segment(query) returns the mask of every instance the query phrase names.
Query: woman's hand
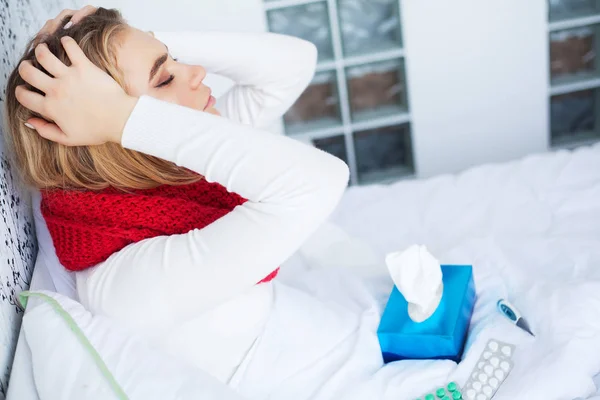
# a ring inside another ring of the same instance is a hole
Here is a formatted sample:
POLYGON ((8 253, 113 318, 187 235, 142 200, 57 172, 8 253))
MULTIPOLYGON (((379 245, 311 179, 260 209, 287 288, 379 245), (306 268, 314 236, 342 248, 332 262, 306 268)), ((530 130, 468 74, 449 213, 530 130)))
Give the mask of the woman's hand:
POLYGON ((69 21, 63 26, 66 29, 82 20, 86 16, 94 13, 97 9, 95 6, 87 5, 79 10, 65 9, 63 10, 53 19, 48 20, 38 33, 36 36, 37 37, 36 44, 43 40, 45 36, 50 35, 57 31, 61 26, 66 18, 70 17, 69 21))
POLYGON ((33 128, 44 138, 69 146, 96 145, 109 141, 120 143, 123 129, 137 101, 134 97, 128 96, 120 86, 107 74, 89 61, 74 39, 67 36, 60 39, 72 65, 67 66, 51 53, 47 46, 43 43, 35 47, 35 54, 38 61, 53 77, 46 74, 32 65, 31 61, 23 61, 19 66, 19 73, 25 81, 45 94, 45 96, 29 90, 23 85, 16 87, 16 99, 25 107, 40 114, 54 124, 39 118, 32 118, 27 121, 28 126, 33 128))

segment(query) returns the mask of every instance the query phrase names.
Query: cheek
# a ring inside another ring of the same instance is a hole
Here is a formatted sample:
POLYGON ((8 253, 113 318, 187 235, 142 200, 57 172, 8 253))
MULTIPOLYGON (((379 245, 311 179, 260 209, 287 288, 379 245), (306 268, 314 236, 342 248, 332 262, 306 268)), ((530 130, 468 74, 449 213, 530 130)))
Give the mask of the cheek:
POLYGON ((201 93, 197 90, 193 90, 187 84, 177 83, 173 82, 169 87, 157 90, 157 94, 161 100, 168 101, 182 106, 202 110, 204 106, 201 93))

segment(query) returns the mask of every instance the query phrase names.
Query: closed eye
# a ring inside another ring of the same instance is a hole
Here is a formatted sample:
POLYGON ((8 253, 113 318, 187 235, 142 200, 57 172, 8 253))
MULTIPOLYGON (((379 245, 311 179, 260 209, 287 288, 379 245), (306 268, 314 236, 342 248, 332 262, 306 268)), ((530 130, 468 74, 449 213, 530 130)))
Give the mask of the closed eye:
POLYGON ((167 79, 156 86, 158 88, 164 87, 171 83, 173 81, 174 77, 174 76, 172 73, 167 79))

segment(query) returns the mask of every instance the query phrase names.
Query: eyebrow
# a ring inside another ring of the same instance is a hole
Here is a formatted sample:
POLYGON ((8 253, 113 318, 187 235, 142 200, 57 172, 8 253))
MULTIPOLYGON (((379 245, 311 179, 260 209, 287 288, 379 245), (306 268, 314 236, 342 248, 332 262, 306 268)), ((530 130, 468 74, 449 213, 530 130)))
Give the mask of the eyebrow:
POLYGON ((166 62, 168 58, 168 54, 166 53, 165 53, 155 60, 155 61, 150 71, 149 76, 149 82, 151 82, 153 78, 156 74, 162 65, 166 62))

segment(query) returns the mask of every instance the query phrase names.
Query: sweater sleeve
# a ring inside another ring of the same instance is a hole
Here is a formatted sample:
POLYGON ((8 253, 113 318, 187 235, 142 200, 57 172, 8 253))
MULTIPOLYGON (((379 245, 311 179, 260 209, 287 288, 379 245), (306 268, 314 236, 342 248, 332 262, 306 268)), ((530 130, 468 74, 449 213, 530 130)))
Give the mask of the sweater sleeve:
POLYGON ((178 235, 155 237, 125 247, 84 276, 86 289, 80 292, 81 302, 93 310, 108 315, 135 315, 145 310, 147 319, 189 315, 216 305, 253 286, 288 258, 335 208, 348 182, 348 168, 342 161, 324 152, 281 135, 276 135, 220 117, 149 97, 140 97, 125 127, 122 140, 124 147, 168 160, 202 174, 209 182, 217 182, 246 198, 247 202, 205 228, 178 235))
POLYGON ((230 78, 237 84, 218 99, 216 107, 223 116, 241 123, 264 128, 281 116, 295 101, 306 87, 314 75, 317 58, 317 50, 313 43, 297 38, 273 33, 196 32, 156 32, 155 37, 167 46, 172 56, 185 63, 202 65, 207 71, 230 78))

